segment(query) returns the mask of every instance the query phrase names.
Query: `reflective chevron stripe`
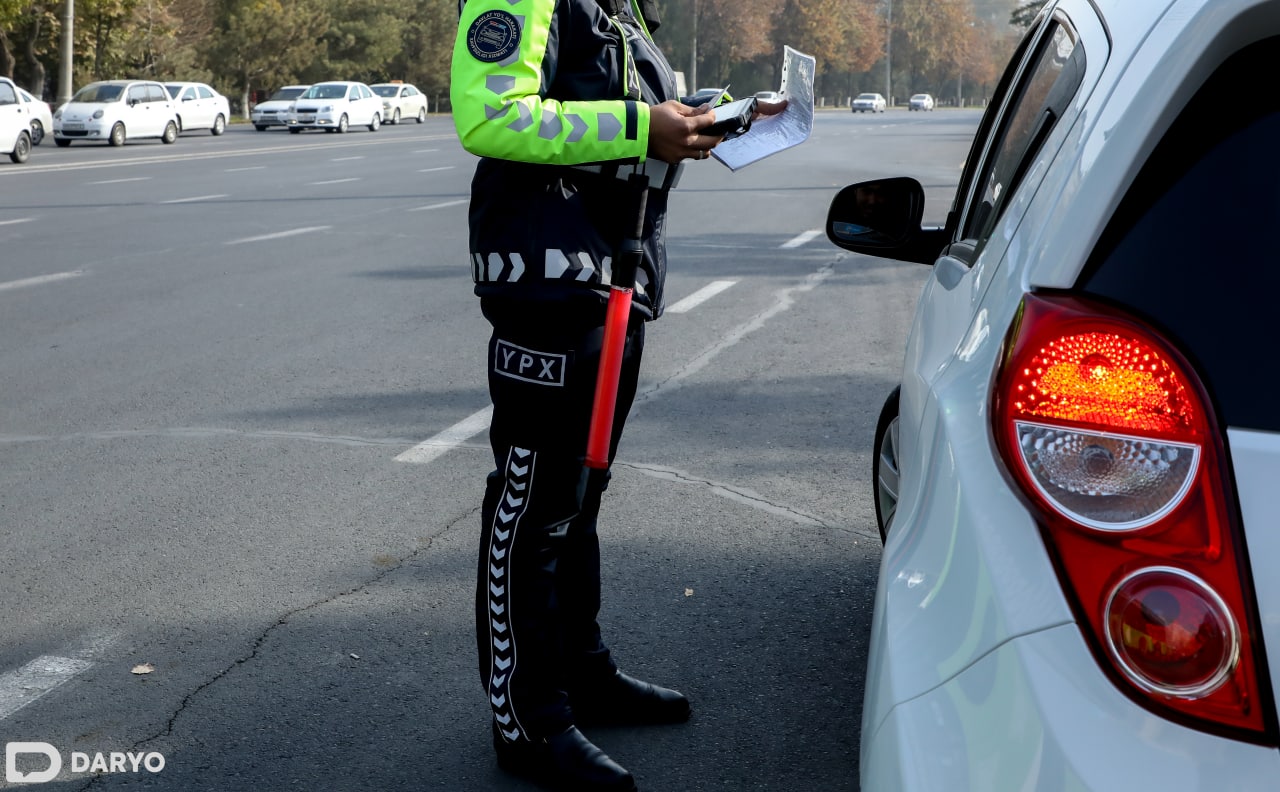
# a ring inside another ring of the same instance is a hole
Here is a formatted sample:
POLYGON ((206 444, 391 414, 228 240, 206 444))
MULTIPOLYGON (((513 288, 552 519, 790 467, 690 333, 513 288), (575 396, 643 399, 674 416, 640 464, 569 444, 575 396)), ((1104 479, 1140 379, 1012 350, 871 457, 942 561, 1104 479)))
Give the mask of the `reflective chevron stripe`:
POLYGON ((508 574, 509 552, 515 540, 517 530, 527 499, 526 493, 536 457, 534 453, 525 449, 511 448, 507 461, 505 490, 491 528, 489 556, 489 597, 492 666, 488 689, 495 720, 507 740, 529 739, 515 711, 508 686, 517 662, 517 648, 510 630, 509 593, 512 582, 508 574))

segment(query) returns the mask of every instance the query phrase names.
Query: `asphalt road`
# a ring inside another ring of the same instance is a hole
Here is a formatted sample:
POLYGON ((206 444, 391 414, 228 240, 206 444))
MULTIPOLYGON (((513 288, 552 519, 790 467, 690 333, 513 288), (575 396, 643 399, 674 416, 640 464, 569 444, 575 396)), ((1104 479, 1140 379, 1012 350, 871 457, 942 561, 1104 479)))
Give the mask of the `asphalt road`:
MULTIPOLYGON (((230 128, 222 137, 188 132, 174 144, 39 146, 25 165, 0 164, 0 742, 48 742, 64 763, 46 790, 525 790, 494 766, 470 616, 481 492, 491 461, 484 432, 486 326, 470 291, 465 211, 474 159, 460 148, 447 116, 426 122, 337 135, 230 128), (136 771, 93 773, 115 753, 151 758, 136 771)), ((636 775, 642 790, 855 790, 862 677, 879 554, 869 476, 873 423, 901 365, 903 339, 927 267, 847 255, 820 232, 837 188, 869 177, 913 175, 928 188, 927 221, 942 222, 979 114, 975 111, 876 114, 820 113, 811 141, 733 174, 712 160, 689 167, 671 202, 669 314, 650 326, 639 400, 622 443, 602 520, 605 634, 625 671, 685 690, 696 710, 688 725, 646 729, 592 729, 590 736, 636 775)), ((49 760, 23 755, 18 770, 42 770, 49 760)))

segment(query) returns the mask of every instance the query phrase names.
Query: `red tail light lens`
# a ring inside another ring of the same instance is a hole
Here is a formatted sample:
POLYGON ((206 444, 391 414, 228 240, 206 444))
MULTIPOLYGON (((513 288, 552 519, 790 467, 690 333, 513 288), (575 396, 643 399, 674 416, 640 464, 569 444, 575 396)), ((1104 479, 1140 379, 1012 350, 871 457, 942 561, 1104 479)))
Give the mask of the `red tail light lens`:
POLYGON ((1008 339, 994 394, 995 435, 1005 463, 1036 512, 1065 589, 1081 615, 1081 627, 1105 667, 1129 694, 1158 712, 1197 726, 1236 731, 1255 741, 1275 740, 1260 695, 1261 648, 1253 628, 1257 623, 1242 540, 1235 523, 1220 437, 1204 388, 1188 362, 1154 330, 1119 311, 1075 297, 1028 295, 1008 339))

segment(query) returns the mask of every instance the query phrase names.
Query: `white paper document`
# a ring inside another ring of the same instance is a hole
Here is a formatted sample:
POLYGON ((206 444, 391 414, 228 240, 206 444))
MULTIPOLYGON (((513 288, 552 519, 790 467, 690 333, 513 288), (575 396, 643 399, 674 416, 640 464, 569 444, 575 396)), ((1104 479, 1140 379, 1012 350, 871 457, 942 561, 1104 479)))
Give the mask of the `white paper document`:
POLYGON ((780 91, 789 104, 783 112, 774 116, 763 116, 753 121, 748 131, 740 136, 725 140, 711 150, 711 155, 733 171, 771 155, 804 142, 811 135, 814 113, 814 76, 816 63, 813 57, 785 46, 780 91))

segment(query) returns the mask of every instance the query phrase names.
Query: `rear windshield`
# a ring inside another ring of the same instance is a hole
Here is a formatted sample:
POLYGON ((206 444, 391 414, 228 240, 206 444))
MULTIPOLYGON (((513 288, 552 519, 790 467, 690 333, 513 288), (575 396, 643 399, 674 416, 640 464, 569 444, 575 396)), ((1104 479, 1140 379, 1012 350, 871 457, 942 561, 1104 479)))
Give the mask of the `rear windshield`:
POLYGON ((397 86, 378 86, 376 87, 372 87, 373 92, 379 96, 384 97, 395 97, 398 93, 401 87, 397 86))
POLYGON ((1280 96, 1272 86, 1275 64, 1280 55, 1280 37, 1253 44, 1223 65, 1188 104, 1143 167, 1106 230, 1078 283, 1083 290, 1129 307, 1144 315, 1189 357, 1210 393, 1224 426, 1280 432, 1280 412, 1275 405, 1271 353, 1276 335, 1277 296, 1280 292, 1280 267, 1275 266, 1275 231, 1280 225, 1280 96))
POLYGON ((124 87, 120 85, 92 84, 81 89, 73 95, 71 102, 92 103, 104 103, 118 101, 123 93, 124 87))

